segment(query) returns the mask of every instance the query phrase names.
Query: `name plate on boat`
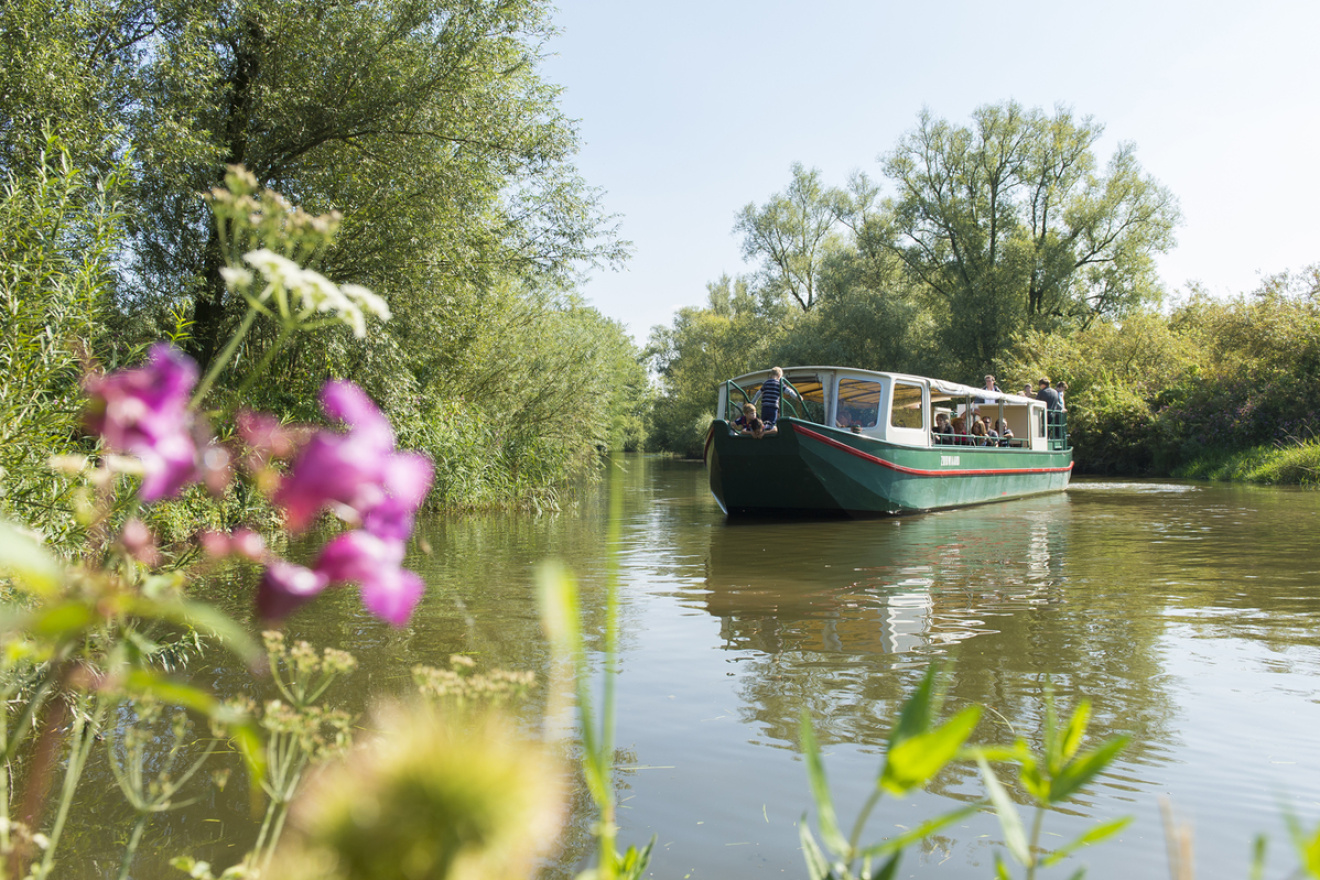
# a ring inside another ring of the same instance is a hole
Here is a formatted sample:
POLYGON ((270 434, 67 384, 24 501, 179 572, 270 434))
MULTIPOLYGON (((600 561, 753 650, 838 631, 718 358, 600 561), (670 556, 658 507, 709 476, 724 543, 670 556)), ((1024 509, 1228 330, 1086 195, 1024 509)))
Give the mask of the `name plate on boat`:
POLYGON ((941 455, 941 466, 960 466, 960 456, 956 455, 941 455))

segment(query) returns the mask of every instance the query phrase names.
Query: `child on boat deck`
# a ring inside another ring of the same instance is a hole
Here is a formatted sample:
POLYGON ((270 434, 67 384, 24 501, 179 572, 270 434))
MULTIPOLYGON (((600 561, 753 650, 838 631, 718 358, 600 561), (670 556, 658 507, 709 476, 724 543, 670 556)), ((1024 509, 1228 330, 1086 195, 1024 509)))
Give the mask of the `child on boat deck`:
POLYGON ((743 414, 734 423, 742 433, 750 434, 755 438, 759 439, 764 431, 764 422, 757 416, 755 406, 750 403, 745 403, 742 409, 743 414))

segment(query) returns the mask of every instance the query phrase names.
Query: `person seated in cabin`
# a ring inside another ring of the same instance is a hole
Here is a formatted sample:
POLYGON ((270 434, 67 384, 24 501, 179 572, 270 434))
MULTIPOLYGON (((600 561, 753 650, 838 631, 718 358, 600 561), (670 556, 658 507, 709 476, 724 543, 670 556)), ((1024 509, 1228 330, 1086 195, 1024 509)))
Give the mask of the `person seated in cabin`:
POLYGON ((982 417, 981 422, 985 429, 985 434, 988 446, 998 446, 999 434, 987 418, 982 417))
POLYGON ((970 444, 977 446, 986 446, 988 443, 986 424, 984 419, 974 418, 970 433, 970 444))
POLYGON ((733 423, 741 433, 748 434, 758 439, 763 436, 765 430, 763 421, 757 417, 755 405, 746 402, 742 409, 742 415, 733 423))
POLYGON ((933 431, 933 440, 936 445, 948 444, 952 442, 953 429, 950 423, 949 416, 944 412, 938 412, 935 417, 935 425, 933 431))
POLYGON ((1012 445, 1014 435, 1006 420, 1000 419, 996 423, 1000 447, 1008 447, 1012 445))
POLYGON ((962 415, 958 415, 952 418, 951 423, 953 431, 953 443, 960 445, 970 445, 970 440, 967 432, 966 423, 966 418, 962 415))

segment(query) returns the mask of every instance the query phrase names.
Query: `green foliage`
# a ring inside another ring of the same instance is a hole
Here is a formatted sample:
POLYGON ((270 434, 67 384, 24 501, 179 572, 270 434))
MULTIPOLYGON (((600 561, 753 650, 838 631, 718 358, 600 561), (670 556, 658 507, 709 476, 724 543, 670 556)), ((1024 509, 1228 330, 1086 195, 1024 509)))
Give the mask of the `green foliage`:
POLYGON ((645 353, 660 377, 662 393, 651 413, 650 433, 658 447, 697 459, 701 456, 706 433, 714 413, 719 386, 727 379, 768 365, 775 341, 790 334, 800 318, 779 304, 756 300, 743 281, 734 282, 726 276, 708 286, 709 305, 706 309, 690 308, 680 309, 671 328, 654 327, 645 353))
POLYGON ((937 665, 931 665, 913 695, 904 703, 897 723, 888 741, 885 760, 873 790, 855 822, 850 835, 845 836, 838 822, 819 749, 809 718, 804 714, 799 731, 824 849, 816 841, 804 820, 799 824, 810 880, 881 880, 894 876, 903 849, 975 811, 979 805, 962 807, 926 821, 902 835, 865 848, 860 842, 869 816, 885 792, 900 797, 923 787, 959 755, 980 718, 980 708, 970 705, 942 724, 937 722, 942 709, 944 694, 937 665), (879 870, 872 870, 873 859, 887 858, 879 870))
POLYGON ((885 161, 884 172, 897 185, 898 195, 884 210, 858 221, 858 249, 864 253, 887 251, 901 259, 936 313, 942 343, 960 356, 964 374, 972 375, 1004 353, 1013 335, 1024 330, 1085 326, 1098 317, 1116 317, 1160 296, 1153 257, 1173 246, 1172 230, 1179 216, 1173 196, 1140 171, 1131 144, 1122 144, 1101 174, 1091 149, 1103 131, 1101 125, 1059 107, 1052 116, 1011 102, 977 108, 969 126, 956 126, 927 112, 885 161))
MULTIPOLYGON (((597 864, 579 875, 577 880, 639 880, 646 872, 656 838, 640 849, 632 845, 622 854, 617 848, 616 800, 614 790, 615 678, 618 672, 619 614, 618 553, 612 553, 609 559, 605 614, 603 679, 599 704, 593 699, 591 671, 582 626, 582 607, 575 579, 556 565, 548 564, 541 569, 539 591, 542 623, 561 664, 571 670, 568 684, 558 672, 552 686, 552 700, 561 701, 570 687, 575 697, 578 724, 577 731, 582 743, 582 768, 590 797, 600 818, 592 828, 598 842, 597 864)), ((622 506, 622 483, 615 481, 611 489, 608 546, 618 548, 622 506)))
POLYGON ((59 543, 76 540, 78 531, 64 513, 70 504, 73 481, 52 471, 47 463, 52 455, 74 452, 85 446, 79 439, 83 401, 80 380, 89 357, 104 344, 114 252, 121 235, 121 218, 115 197, 122 179, 115 173, 97 182, 73 165, 70 153, 58 139, 51 137, 32 176, 6 178, 0 191, 0 370, 6 378, 0 385, 0 477, 3 481, 0 510, 40 529, 59 543))
POLYGON ((762 265, 760 281, 764 289, 775 297, 790 296, 803 311, 810 311, 817 302, 822 265, 832 252, 843 246, 843 238, 836 232, 840 213, 846 210, 847 195, 840 190, 828 188, 823 183, 818 170, 807 171, 799 162, 791 167, 792 179, 785 193, 774 195, 764 206, 746 205, 738 216, 734 231, 743 235, 743 257, 759 260, 762 265))
POLYGON ((1011 354, 996 366, 1003 388, 1017 389, 1042 377, 1068 382, 1069 431, 1079 469, 1092 473, 1145 474, 1161 465, 1162 429, 1158 421, 1161 402, 1174 388, 1194 384, 1203 373, 1203 349, 1162 316, 1151 312, 1135 312, 1120 322, 1098 321, 1071 335, 1030 331, 1016 341, 1011 354))
MULTIPOLYGON (((1090 701, 1081 701, 1065 725, 1059 726, 1052 693, 1047 692, 1045 724, 1041 751, 1034 751, 1020 738, 1009 748, 992 747, 978 750, 976 759, 1004 834, 1006 847, 1015 860, 1025 867, 1028 880, 1035 877, 1038 869, 1056 864, 1080 848, 1105 840, 1122 830, 1130 821, 1130 817, 1098 823, 1067 844, 1044 854, 1039 843, 1045 814, 1050 807, 1066 802, 1107 768, 1127 744, 1129 737, 1115 737, 1091 749, 1081 750, 1090 714, 1090 701), (1029 837, 1017 808, 990 765, 989 760, 1013 760, 1020 765, 1019 776, 1022 786, 1037 806, 1029 837)), ((997 876, 1011 876, 996 854, 997 876)))

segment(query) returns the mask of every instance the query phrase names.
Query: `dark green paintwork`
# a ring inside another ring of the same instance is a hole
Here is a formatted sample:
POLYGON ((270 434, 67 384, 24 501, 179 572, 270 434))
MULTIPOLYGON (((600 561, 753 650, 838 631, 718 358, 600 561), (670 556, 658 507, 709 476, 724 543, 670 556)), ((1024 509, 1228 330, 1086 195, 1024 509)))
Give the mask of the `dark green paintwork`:
POLYGON ((1045 451, 957 446, 917 448, 892 444, 846 431, 786 417, 780 419, 778 434, 757 439, 734 432, 725 420, 714 421, 706 451, 711 491, 726 513, 835 513, 855 516, 905 513, 983 503, 1066 489, 1071 472, 1072 450, 1045 451), (796 426, 897 467, 890 467, 800 432, 796 426), (925 472, 908 474, 898 467, 925 472))

